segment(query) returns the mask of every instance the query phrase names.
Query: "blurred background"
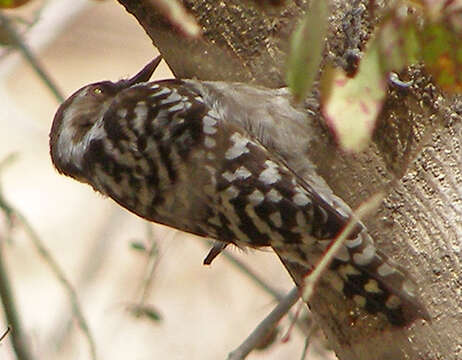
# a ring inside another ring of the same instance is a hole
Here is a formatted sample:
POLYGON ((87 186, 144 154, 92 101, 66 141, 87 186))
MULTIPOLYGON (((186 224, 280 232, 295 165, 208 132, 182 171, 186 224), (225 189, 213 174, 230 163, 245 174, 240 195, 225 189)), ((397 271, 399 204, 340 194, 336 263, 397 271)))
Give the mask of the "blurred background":
MULTIPOLYGON (((208 267, 201 264, 209 249, 203 240, 156 225, 150 225, 94 192, 91 188, 59 175, 53 168, 49 157, 48 136, 53 117, 59 103, 20 52, 6 41, 0 56, 0 176, 1 198, 21 214, 44 244, 75 290, 97 350, 98 359, 225 359, 276 305, 274 298, 221 255, 208 267), (135 316, 137 305, 142 309, 150 309, 150 316, 135 316), (13 154, 15 159, 5 164, 4 160, 13 154), (135 250, 144 246, 147 251, 135 250)), ((66 96, 88 83, 104 80, 116 80, 133 75, 157 54, 150 40, 133 17, 114 1, 55 0, 46 2, 37 0, 13 10, 2 10, 2 18, 8 17, 45 70, 66 96)), ((10 281, 17 312, 25 334, 24 340, 34 359, 91 359, 88 343, 74 316, 68 294, 37 250, 21 218, 0 210, 0 236, 2 272, 10 281)), ((247 264, 281 294, 286 294, 292 287, 291 280, 274 254, 270 252, 247 252, 231 249, 232 254, 247 264)), ((305 339, 296 328, 290 331, 290 320, 283 319, 275 344, 265 351, 252 353, 248 359, 300 359, 305 339), (287 342, 280 340, 289 331, 287 342)), ((12 335, 8 334, 0 344, 0 360, 16 359, 11 345, 12 335)), ((307 359, 328 358, 317 337, 311 345, 307 359)), ((163 62, 155 77, 164 78, 172 76, 163 62)), ((8 328, 8 322, 4 316, 0 322, 0 334, 8 328)))

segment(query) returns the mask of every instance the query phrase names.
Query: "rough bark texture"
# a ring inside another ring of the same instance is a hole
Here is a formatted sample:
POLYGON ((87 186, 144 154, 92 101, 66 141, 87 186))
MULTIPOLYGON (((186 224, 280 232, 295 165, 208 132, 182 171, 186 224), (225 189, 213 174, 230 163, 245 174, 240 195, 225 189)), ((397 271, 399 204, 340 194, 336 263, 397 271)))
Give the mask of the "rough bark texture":
MULTIPOLYGON (((358 155, 347 155, 339 152, 319 115, 311 117, 317 143, 313 150, 312 159, 335 193, 354 207, 379 190, 386 190, 388 195, 377 214, 365 222, 379 245, 409 271, 421 286, 422 298, 432 318, 431 323, 419 320, 406 329, 392 329, 382 318, 365 314, 321 285, 309 304, 340 360, 363 360, 408 359, 413 360, 462 359, 462 148, 462 96, 449 97, 439 92, 421 67, 415 66, 400 75, 414 84, 408 89, 391 89, 372 143, 367 151, 358 155)), ((177 77, 250 82, 276 87, 284 85, 284 69, 289 37, 298 17, 305 11, 308 0, 286 0, 282 8, 264 9, 257 8, 244 1, 184 0, 185 5, 196 18, 203 30, 203 38, 195 41, 186 40, 155 11, 150 0, 118 0, 138 20, 161 52, 177 77)), ((348 2, 334 0, 326 58, 347 67, 352 49, 363 46, 377 20, 367 11, 352 11, 348 2)), ((300 283, 304 274, 299 268, 285 264, 296 282, 300 283)), ((316 104, 309 107, 318 114, 316 104)), ((355 9, 362 9, 358 1, 355 9)), ((378 8, 372 14, 379 14, 378 8)))

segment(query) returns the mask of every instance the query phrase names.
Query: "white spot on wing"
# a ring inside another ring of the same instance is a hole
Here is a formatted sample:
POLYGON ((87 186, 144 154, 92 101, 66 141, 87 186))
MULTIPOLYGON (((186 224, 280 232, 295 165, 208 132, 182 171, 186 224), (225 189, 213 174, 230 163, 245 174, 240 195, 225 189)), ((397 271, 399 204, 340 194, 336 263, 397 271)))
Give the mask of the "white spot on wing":
POLYGON ((385 277, 394 273, 396 270, 392 267, 386 263, 383 263, 377 268, 377 272, 380 276, 385 277))
MULTIPOLYGON (((171 93, 172 90, 169 88, 165 87, 161 87, 158 91, 150 95, 152 97, 156 97, 165 95, 171 93)), ((151 88, 153 88, 152 86, 151 88)))
POLYGON ((239 190, 234 186, 232 185, 225 189, 226 194, 229 199, 233 199, 239 196, 239 190))
MULTIPOLYGON (((178 102, 182 100, 182 96, 181 96, 175 91, 171 91, 171 94, 166 98, 159 101, 159 104, 163 105, 165 104, 169 104, 174 102, 178 102)), ((158 94, 159 96, 159 93, 158 94)))
POLYGON ((228 182, 232 182, 236 180, 244 180, 248 178, 252 175, 250 171, 243 166, 240 166, 240 167, 236 169, 234 173, 231 174, 229 171, 225 171, 222 175, 222 177, 226 179, 228 182))
POLYGON ((248 169, 243 166, 242 166, 237 169, 236 170, 234 174, 235 174, 236 179, 245 179, 249 178, 252 174, 251 173, 248 169))
POLYGON ((409 280, 407 280, 403 282, 402 287, 403 290, 408 296, 415 297, 416 292, 416 288, 415 284, 411 281, 409 280))
POLYGON ((227 181, 231 183, 235 178, 233 177, 235 176, 228 171, 224 171, 226 172, 222 173, 222 177, 227 180, 227 181))
POLYGON ((360 235, 359 235, 354 239, 348 239, 344 242, 347 247, 351 249, 352 248, 354 248, 362 244, 362 240, 360 235))
POLYGON ((271 189, 266 195, 266 197, 269 201, 277 203, 278 202, 281 200, 282 200, 282 195, 275 189, 271 189))
POLYGON ((335 258, 342 261, 346 262, 350 260, 350 256, 346 247, 345 246, 341 246, 339 250, 335 255, 335 258))
POLYGON ((294 203, 299 206, 305 206, 311 203, 309 199, 305 194, 298 192, 294 195, 292 200, 293 200, 294 203))
POLYGON ((213 118, 209 116, 205 116, 202 121, 203 121, 203 132, 207 134, 212 135, 216 133, 217 131, 216 127, 215 126, 217 123, 217 121, 213 118))
POLYGON ((218 130, 214 127, 210 126, 205 126, 204 124, 203 128, 203 132, 209 135, 212 135, 216 133, 217 131, 218 130))
POLYGON ((274 162, 270 160, 266 160, 264 164, 268 167, 260 173, 259 180, 265 184, 266 185, 271 185, 277 182, 281 179, 281 176, 278 169, 278 165, 274 162))
POLYGON ((230 139, 234 144, 227 150, 225 154, 225 158, 228 160, 232 160, 237 158, 244 154, 249 152, 249 148, 248 150, 247 145, 250 141, 244 137, 239 133, 238 134, 237 132, 232 135, 230 139))
POLYGON ((215 126, 217 124, 217 120, 211 117, 206 115, 207 116, 204 116, 203 120, 203 124, 206 126, 215 126))
POLYGON ((174 105, 169 108, 169 111, 172 112, 180 111, 184 109, 184 104, 181 102, 178 103, 174 105))
POLYGON ((353 255, 353 259, 355 263, 362 266, 368 264, 374 259, 376 252, 375 246, 373 244, 369 244, 360 252, 356 253, 353 255))
POLYGON ((249 196, 248 194, 248 198, 253 205, 254 206, 256 206, 260 204, 264 199, 264 195, 258 190, 254 190, 249 196))

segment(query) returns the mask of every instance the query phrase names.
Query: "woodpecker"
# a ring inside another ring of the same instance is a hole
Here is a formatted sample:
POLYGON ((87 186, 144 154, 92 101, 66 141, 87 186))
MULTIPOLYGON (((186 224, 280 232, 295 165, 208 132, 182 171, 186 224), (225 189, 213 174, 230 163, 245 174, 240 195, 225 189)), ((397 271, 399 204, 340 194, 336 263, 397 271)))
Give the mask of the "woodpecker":
MULTIPOLYGON (((331 190, 309 159, 310 137, 305 111, 293 107, 288 88, 273 89, 237 83, 173 79, 157 81, 148 81, 162 58, 157 57, 132 78, 115 82, 104 81, 88 85, 78 90, 61 105, 55 115, 50 135, 50 150, 52 161, 58 171, 90 186, 142 218, 190 233, 216 240, 217 244, 206 259, 207 264, 228 244, 254 248, 272 247, 281 257, 312 269, 351 217, 351 208, 331 190)), ((378 249, 364 224, 359 222, 331 264, 323 279, 337 291, 352 299, 369 313, 382 313, 392 325, 403 326, 420 317, 426 317, 426 313, 417 296, 417 287, 406 271, 378 249)))

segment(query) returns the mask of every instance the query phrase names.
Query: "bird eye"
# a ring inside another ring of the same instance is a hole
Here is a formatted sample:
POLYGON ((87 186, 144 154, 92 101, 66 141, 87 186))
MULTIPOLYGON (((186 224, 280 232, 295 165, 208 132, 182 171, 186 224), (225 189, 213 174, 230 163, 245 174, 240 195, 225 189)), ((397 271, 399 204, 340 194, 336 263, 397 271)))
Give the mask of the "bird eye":
POLYGON ((101 82, 92 84, 87 87, 88 91, 85 93, 88 95, 98 97, 104 97, 113 95, 115 90, 114 85, 112 82, 108 81, 105 81, 101 82))
POLYGON ((99 95, 103 94, 103 90, 99 87, 94 87, 92 91, 94 95, 99 95))

